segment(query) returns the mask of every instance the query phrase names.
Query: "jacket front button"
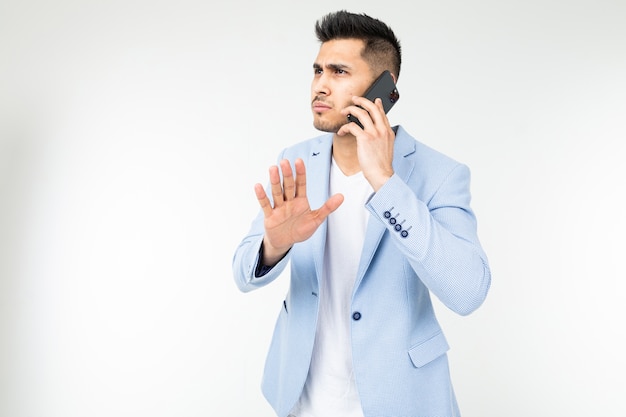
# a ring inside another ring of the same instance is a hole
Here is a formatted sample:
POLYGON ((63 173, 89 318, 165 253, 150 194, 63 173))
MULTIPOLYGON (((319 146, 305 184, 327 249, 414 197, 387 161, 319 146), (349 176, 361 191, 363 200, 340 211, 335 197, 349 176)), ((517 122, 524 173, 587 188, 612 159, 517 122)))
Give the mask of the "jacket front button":
POLYGON ((352 316, 353 320, 357 321, 361 319, 361 313, 357 311, 358 312, 354 312, 352 316))

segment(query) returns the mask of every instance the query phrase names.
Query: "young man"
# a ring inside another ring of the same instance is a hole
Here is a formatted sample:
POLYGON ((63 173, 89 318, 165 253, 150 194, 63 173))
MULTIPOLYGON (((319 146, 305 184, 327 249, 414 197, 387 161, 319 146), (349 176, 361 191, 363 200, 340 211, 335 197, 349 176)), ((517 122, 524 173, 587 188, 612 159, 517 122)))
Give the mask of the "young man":
POLYGON ((327 15, 317 22, 316 33, 321 44, 315 63, 311 92, 314 127, 328 133, 293 146, 281 152, 279 166, 270 167, 268 191, 258 183, 254 189, 262 210, 233 256, 234 279, 242 292, 257 289, 275 280, 290 263, 290 288, 280 311, 266 362, 262 390, 279 417, 341 417, 362 416, 443 417, 459 415, 449 375, 447 356, 448 344, 435 317, 429 294, 437 296, 447 307, 460 314, 469 314, 482 304, 490 284, 489 262, 478 241, 475 217, 470 207, 470 176, 468 168, 414 140, 401 126, 391 127, 378 98, 374 103, 360 96, 384 70, 389 70, 397 81, 401 62, 400 45, 389 26, 370 16, 342 11, 327 15), (346 119, 349 113, 358 118, 364 128, 346 119))

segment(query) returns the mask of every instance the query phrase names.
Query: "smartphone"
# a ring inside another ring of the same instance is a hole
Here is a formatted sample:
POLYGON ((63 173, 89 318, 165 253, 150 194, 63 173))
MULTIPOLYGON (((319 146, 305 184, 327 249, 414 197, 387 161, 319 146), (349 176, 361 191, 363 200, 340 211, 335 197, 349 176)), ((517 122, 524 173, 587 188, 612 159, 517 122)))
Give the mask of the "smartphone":
MULTIPOLYGON (((380 75, 362 96, 373 102, 377 98, 381 98, 383 106, 384 112, 387 113, 399 99, 400 96, 390 72, 386 70, 380 75)), ((349 122, 355 122, 359 127, 363 128, 363 127, 359 120, 353 115, 349 114, 347 118, 349 122)))

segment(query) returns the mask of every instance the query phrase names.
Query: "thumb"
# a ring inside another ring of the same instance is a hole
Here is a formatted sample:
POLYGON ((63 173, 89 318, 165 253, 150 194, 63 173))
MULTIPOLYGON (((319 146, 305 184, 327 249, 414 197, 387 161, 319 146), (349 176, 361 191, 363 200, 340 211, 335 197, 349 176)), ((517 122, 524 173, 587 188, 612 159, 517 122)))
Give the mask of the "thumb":
POLYGON ((344 201, 344 196, 341 194, 335 194, 328 199, 318 210, 318 218, 322 221, 330 214, 336 210, 344 201))

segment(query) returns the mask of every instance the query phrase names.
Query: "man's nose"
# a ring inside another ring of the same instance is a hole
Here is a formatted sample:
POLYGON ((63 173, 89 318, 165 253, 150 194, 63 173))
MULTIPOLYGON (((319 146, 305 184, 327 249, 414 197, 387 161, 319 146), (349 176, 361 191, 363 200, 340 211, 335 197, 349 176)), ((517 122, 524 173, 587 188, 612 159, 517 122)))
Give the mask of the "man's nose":
POLYGON ((330 90, 328 84, 327 79, 323 73, 321 76, 317 77, 313 80, 312 87, 313 92, 317 95, 328 95, 330 90))

